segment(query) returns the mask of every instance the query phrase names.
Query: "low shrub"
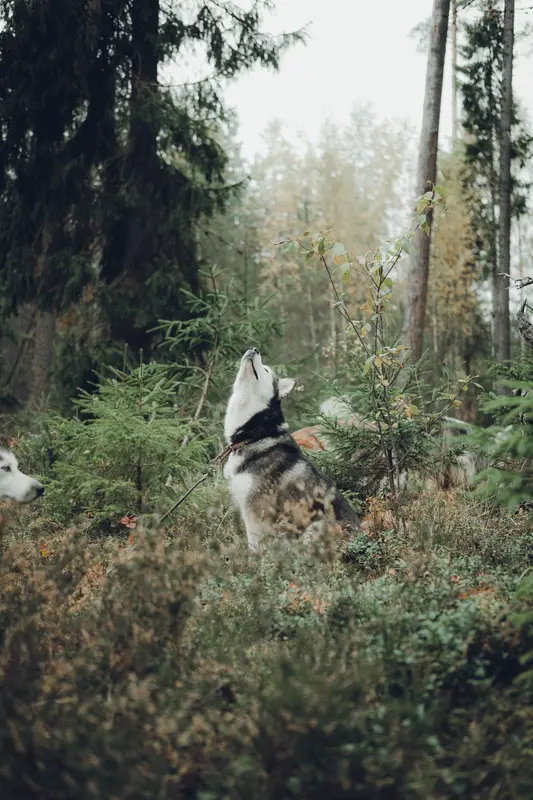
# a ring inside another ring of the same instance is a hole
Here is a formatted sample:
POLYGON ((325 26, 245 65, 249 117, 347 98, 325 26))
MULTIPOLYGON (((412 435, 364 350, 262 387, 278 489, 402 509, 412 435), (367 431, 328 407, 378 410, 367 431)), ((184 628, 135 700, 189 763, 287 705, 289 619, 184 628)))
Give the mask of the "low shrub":
POLYGON ((510 531, 505 518, 490 525, 468 501, 447 496, 416 500, 417 526, 350 543, 355 558, 320 561, 293 547, 252 560, 221 504, 209 520, 208 491, 194 499, 199 511, 177 514, 170 531, 136 529, 133 552, 113 539, 88 539, 75 532, 38 539, 38 532, 4 539, 0 569, 0 730, 2 753, 0 788, 2 798, 199 798, 379 798, 527 798, 533 788, 528 754, 532 741, 531 669, 533 592, 522 576, 529 549, 529 528, 523 520, 510 531), (492 548, 494 552, 491 566, 479 575, 477 560, 492 548), (497 550, 506 535, 514 540, 513 548, 497 550), (441 509, 441 528, 434 517, 436 501, 441 509), (477 546, 468 538, 476 529, 477 546))

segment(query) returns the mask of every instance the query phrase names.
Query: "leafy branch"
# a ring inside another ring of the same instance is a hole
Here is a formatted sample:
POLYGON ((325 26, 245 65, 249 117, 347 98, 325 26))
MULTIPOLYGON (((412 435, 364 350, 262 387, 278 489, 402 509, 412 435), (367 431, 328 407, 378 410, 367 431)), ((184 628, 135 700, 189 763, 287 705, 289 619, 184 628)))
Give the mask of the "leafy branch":
MULTIPOLYGON (((394 505, 396 524, 401 525, 400 499, 403 472, 416 461, 417 454, 426 446, 429 431, 449 408, 460 406, 459 394, 467 389, 473 379, 464 379, 455 391, 450 392, 449 387, 425 401, 412 396, 411 387, 419 388, 416 365, 408 365, 407 358, 410 349, 392 332, 390 320, 395 282, 394 272, 403 254, 409 252, 411 239, 418 229, 428 233, 430 216, 436 206, 444 201, 444 190, 437 185, 418 199, 413 227, 395 240, 386 242, 361 259, 354 258, 342 243, 332 239, 329 232, 312 233, 307 231, 298 238, 281 242, 289 256, 303 255, 305 263, 317 260, 325 272, 335 298, 335 307, 359 346, 359 352, 347 353, 347 357, 358 378, 354 390, 370 414, 369 435, 373 436, 385 463, 389 495, 394 505), (348 295, 338 289, 334 276, 335 269, 341 270, 342 282, 348 288, 354 273, 364 278, 368 287, 367 300, 358 308, 362 313, 358 318, 350 311, 348 295), (445 406, 438 414, 429 409, 436 401, 445 406), (399 377, 402 373, 407 375, 400 385, 399 377)), ((359 425, 353 441, 359 441, 363 425, 359 425)))

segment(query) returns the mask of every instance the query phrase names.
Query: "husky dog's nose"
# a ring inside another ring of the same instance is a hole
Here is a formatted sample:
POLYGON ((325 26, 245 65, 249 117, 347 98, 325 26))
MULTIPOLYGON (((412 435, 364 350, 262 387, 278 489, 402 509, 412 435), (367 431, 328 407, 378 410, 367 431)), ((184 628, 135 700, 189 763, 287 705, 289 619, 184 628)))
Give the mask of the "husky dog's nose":
POLYGON ((259 355, 259 350, 254 347, 247 350, 244 356, 246 358, 252 358, 256 355, 259 355))
POLYGON ((37 488, 36 486, 36 493, 37 497, 41 497, 44 493, 45 489, 45 487, 41 485, 40 484, 37 488))

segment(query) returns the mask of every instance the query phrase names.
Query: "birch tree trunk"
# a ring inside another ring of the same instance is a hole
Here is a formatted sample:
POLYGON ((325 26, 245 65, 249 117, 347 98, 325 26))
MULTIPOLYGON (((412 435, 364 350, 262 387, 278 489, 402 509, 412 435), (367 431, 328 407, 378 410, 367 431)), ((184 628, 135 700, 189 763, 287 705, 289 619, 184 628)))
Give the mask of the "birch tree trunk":
MULTIPOLYGON (((420 143, 416 183, 416 193, 417 197, 425 193, 436 180, 438 141, 444 67, 450 7, 450 0, 434 0, 426 80, 422 127, 420 143)), ((427 301, 430 251, 431 215, 427 214, 430 230, 428 235, 419 230, 412 239, 405 324, 405 331, 412 356, 416 361, 422 355, 424 327, 427 301)))
POLYGON ((452 10, 452 98, 452 144, 454 147, 458 136, 458 92, 457 69, 457 4, 458 0, 451 0, 452 10))
POLYGON ((510 359, 509 277, 510 269, 511 207, 511 135, 512 113, 512 79, 514 36, 514 18, 515 4, 514 0, 505 0, 503 40, 502 91, 500 142, 499 208, 499 241, 497 265, 497 274, 493 276, 494 340, 494 350, 496 361, 501 363, 510 359))

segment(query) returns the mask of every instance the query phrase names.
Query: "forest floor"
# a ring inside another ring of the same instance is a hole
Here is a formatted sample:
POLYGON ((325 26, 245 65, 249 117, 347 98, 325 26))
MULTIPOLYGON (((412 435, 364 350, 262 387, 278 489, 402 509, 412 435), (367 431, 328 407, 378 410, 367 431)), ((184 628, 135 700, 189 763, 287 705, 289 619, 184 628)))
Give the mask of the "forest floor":
POLYGON ((531 631, 533 592, 527 582, 533 559, 533 532, 527 515, 506 515, 461 494, 432 492, 412 499, 404 509, 408 523, 403 534, 371 527, 342 546, 335 542, 312 554, 293 546, 250 559, 242 531, 222 480, 198 490, 163 534, 126 520, 124 538, 90 536, 79 521, 66 529, 32 509, 5 508, 0 573, 2 748, 5 764, 0 773, 2 797, 78 797, 317 798, 325 795, 335 798, 511 798, 532 796, 533 686, 527 655, 533 650, 531 631))

